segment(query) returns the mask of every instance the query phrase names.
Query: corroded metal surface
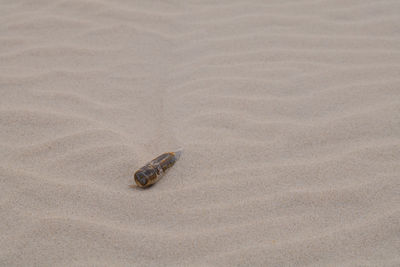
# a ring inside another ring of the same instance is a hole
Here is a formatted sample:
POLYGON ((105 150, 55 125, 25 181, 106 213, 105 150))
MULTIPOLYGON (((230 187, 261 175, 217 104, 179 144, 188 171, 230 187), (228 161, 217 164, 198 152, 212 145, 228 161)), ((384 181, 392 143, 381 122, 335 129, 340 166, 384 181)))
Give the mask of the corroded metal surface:
POLYGON ((160 180, 163 175, 168 169, 174 165, 179 158, 183 150, 180 150, 176 152, 168 152, 161 155, 151 161, 134 173, 134 179, 137 186, 143 188, 148 187, 160 180))

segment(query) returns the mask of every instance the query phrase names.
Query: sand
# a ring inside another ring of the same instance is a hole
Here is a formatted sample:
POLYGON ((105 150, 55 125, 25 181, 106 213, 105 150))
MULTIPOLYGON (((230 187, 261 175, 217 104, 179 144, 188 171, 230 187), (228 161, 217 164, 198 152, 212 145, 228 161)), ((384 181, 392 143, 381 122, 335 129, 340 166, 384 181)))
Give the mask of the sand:
POLYGON ((0 6, 0 266, 400 266, 400 1, 341 0, 257 1, 153 1, 57 0, 25 1, 3 0, 0 6), (148 190, 131 189, 134 171, 159 154, 181 148, 186 150, 180 160, 159 183, 148 190))

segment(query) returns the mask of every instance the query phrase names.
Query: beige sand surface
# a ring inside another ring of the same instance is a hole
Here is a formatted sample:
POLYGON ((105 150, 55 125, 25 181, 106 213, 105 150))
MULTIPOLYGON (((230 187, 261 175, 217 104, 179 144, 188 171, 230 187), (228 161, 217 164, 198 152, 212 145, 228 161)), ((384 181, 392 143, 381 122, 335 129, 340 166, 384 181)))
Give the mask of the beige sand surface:
POLYGON ((197 1, 63 0, 1 0, 0 8, 0 266, 7 266, 278 266, 400 266, 400 1, 352 0, 197 1), (184 146, 185 153, 179 162, 158 184, 146 191, 129 188, 133 172, 143 164, 162 153, 184 146))

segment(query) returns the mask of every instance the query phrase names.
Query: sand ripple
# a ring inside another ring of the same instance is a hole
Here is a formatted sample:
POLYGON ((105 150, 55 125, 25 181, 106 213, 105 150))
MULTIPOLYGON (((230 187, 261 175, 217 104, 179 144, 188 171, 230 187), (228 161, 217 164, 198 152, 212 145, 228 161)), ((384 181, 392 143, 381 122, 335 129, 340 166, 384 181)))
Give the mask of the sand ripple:
POLYGON ((111 1, 95 0, 45 1, 1 1, 0 6, 0 222, 0 266, 86 266, 90 265, 153 266, 396 266, 400 264, 400 77, 400 3, 396 1, 190 1, 111 1), (185 147, 185 155, 160 183, 146 191, 129 189, 133 171, 158 154, 179 147, 185 147))

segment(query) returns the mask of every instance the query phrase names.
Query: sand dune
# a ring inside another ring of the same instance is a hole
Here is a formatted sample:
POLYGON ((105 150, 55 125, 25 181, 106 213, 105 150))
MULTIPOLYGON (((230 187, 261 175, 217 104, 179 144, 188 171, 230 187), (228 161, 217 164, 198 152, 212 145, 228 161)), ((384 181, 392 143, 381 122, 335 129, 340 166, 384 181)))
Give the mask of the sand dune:
POLYGON ((384 1, 162 1, 45 0, 41 1, 1 1, 0 6, 0 229, 0 266, 287 266, 399 266, 400 260, 400 1, 384 1), (159 154, 184 146, 184 156, 160 182, 148 190, 136 190, 129 187, 134 171, 159 154))

